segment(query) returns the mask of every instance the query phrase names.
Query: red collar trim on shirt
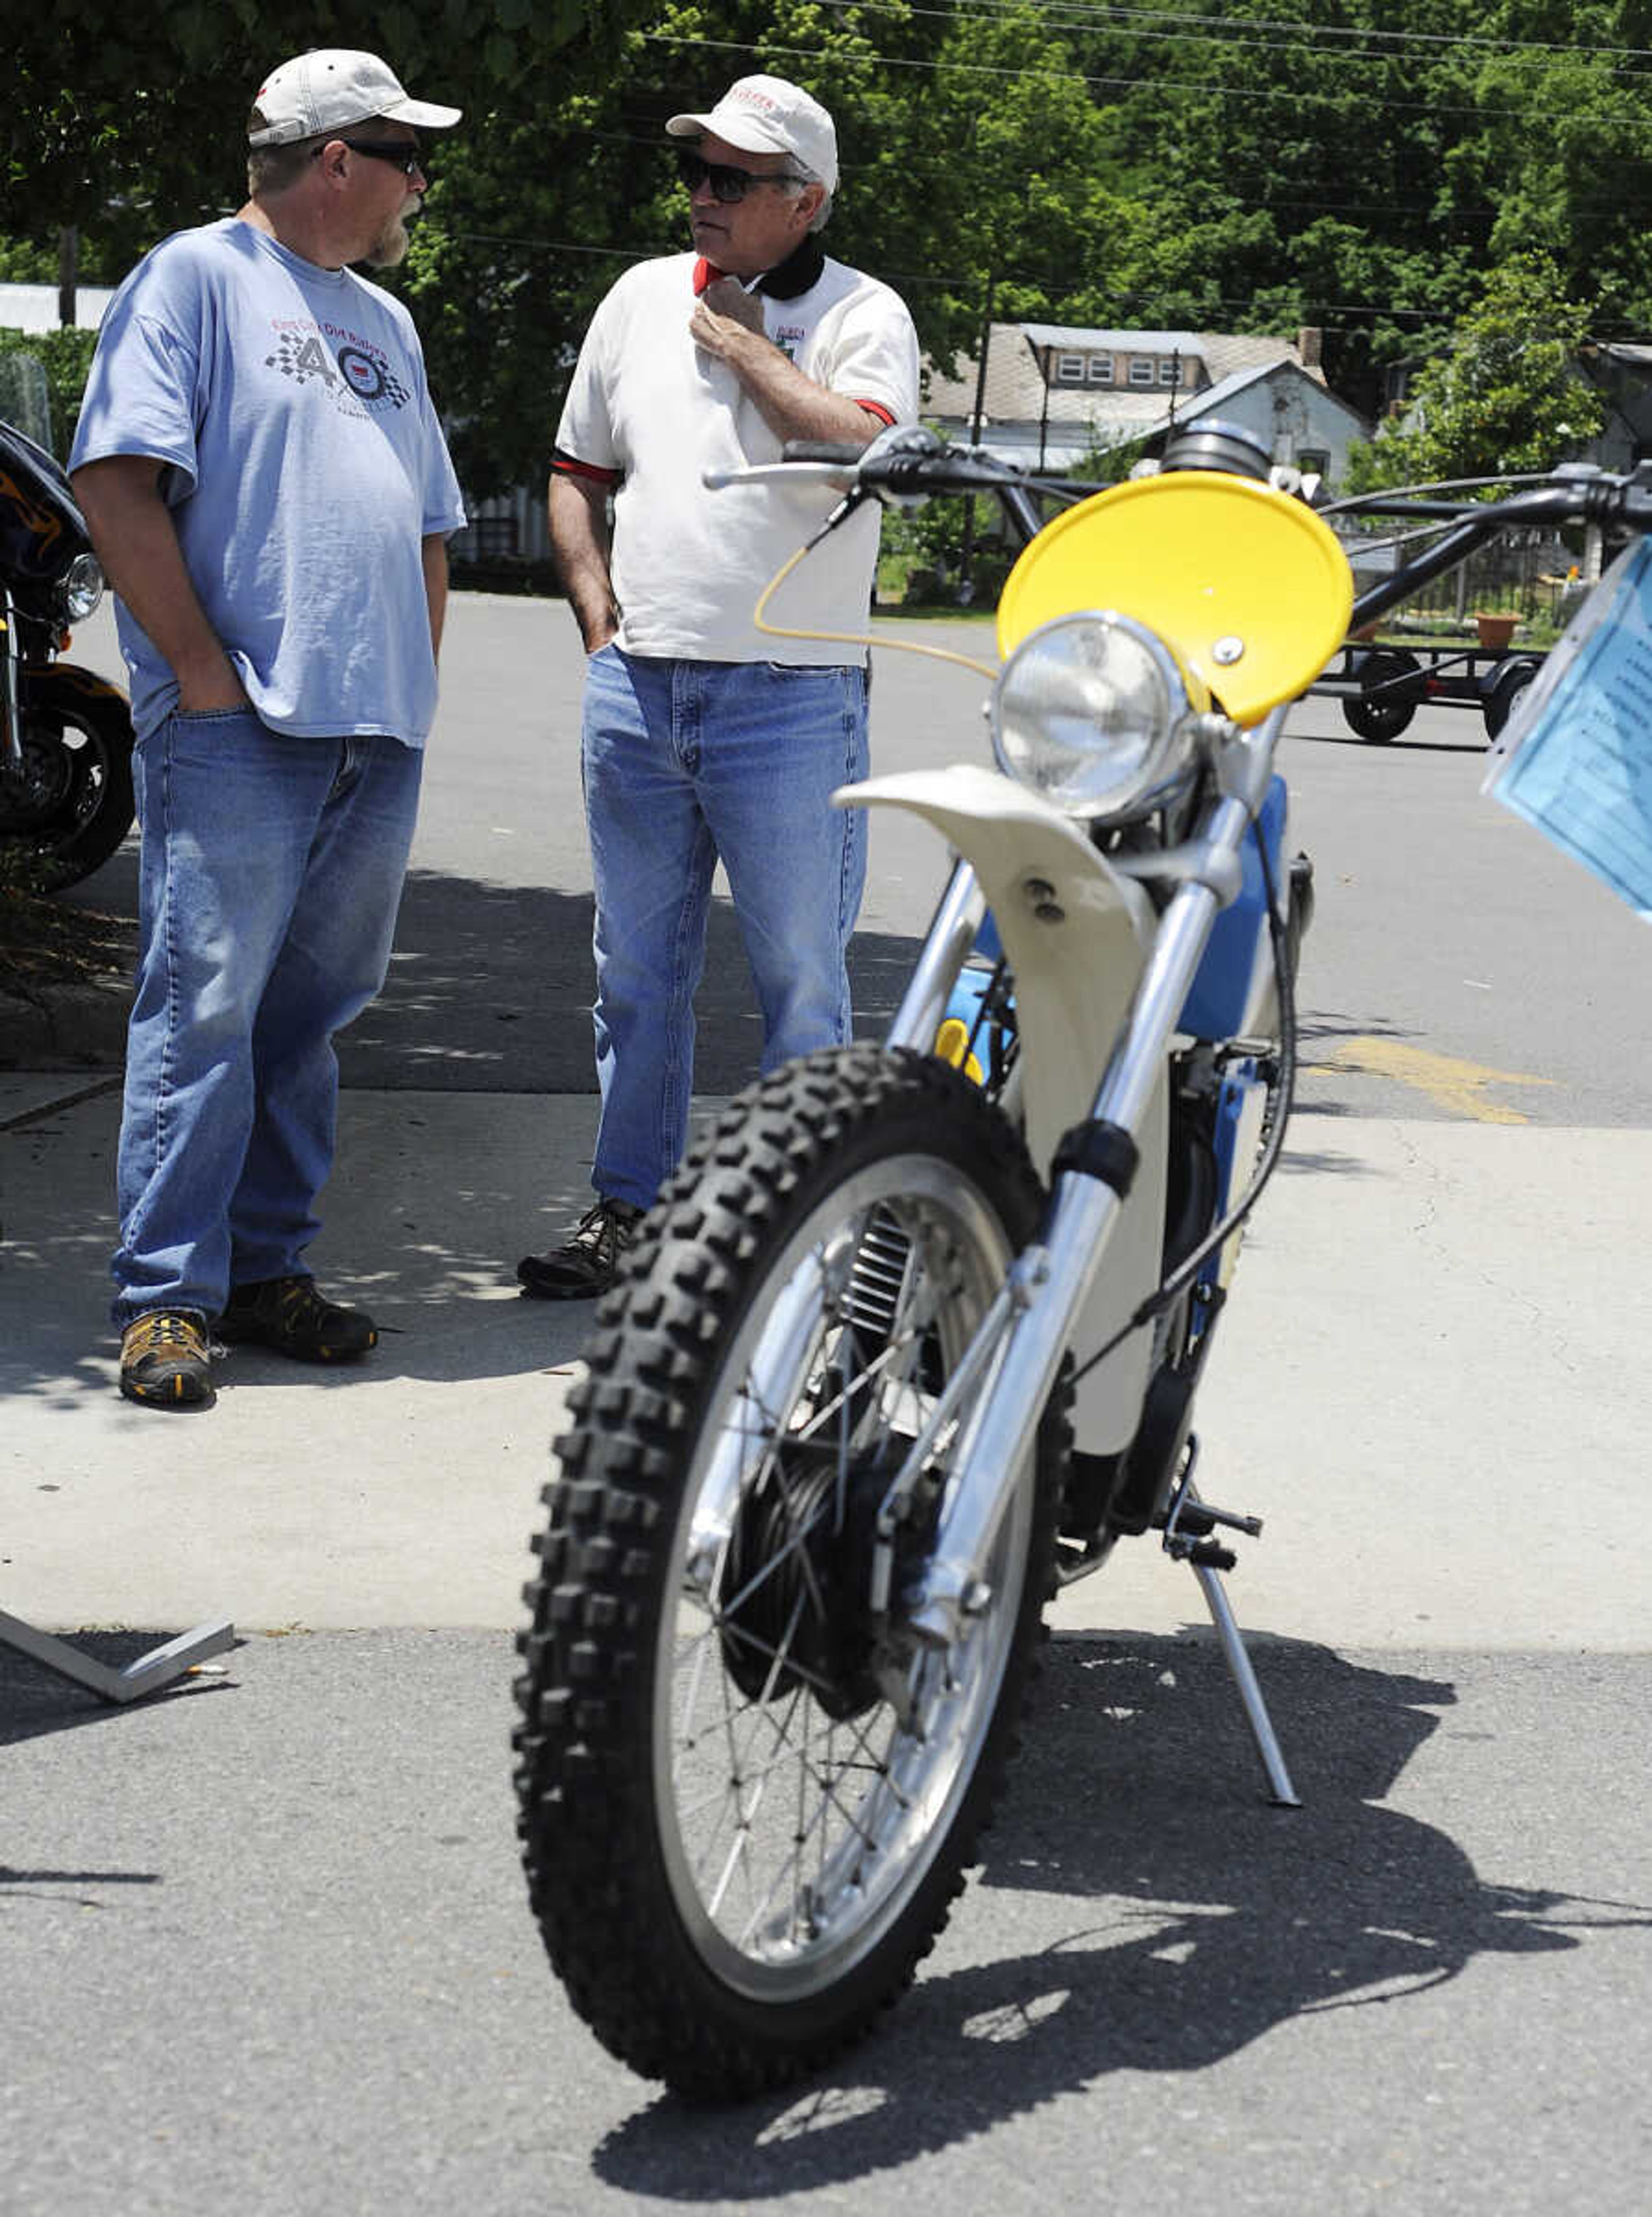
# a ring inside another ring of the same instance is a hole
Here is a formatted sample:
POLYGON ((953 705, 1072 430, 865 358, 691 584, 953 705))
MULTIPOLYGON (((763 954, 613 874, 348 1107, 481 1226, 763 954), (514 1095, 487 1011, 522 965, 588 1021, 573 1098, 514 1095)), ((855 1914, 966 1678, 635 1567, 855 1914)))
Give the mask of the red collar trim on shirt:
MULTIPOLYGON (((825 252, 816 238, 808 234, 783 262, 768 272, 749 287, 752 291, 777 300, 788 300, 798 298, 818 284, 824 269, 825 252)), ((727 274, 702 256, 697 257, 692 275, 693 290, 697 298, 708 285, 727 274)))

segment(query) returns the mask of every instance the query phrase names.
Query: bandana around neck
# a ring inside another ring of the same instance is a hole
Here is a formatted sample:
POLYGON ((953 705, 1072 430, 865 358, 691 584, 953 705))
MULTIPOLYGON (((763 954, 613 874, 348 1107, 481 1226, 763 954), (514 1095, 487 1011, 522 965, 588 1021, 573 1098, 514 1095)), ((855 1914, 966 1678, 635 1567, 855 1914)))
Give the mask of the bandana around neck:
MULTIPOLYGON (((751 289, 757 293, 780 300, 794 300, 811 289, 819 281, 824 267, 824 250, 811 234, 780 264, 757 281, 751 289)), ((697 258, 692 274, 693 292, 697 298, 711 285, 727 274, 702 256, 697 258)))

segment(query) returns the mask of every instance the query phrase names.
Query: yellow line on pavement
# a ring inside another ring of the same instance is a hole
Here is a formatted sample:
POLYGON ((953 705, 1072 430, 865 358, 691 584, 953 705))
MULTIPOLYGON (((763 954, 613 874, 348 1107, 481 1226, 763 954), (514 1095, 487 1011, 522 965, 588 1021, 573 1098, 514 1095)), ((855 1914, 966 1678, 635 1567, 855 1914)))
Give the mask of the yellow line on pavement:
POLYGON ((1387 1078, 1421 1091, 1453 1115, 1498 1124, 1525 1124, 1530 1118, 1506 1104, 1486 1097, 1489 1086, 1551 1085, 1556 1081, 1534 1075, 1499 1071, 1466 1060, 1440 1055, 1387 1038, 1360 1036, 1345 1040, 1319 1068, 1333 1067, 1360 1074, 1387 1078))

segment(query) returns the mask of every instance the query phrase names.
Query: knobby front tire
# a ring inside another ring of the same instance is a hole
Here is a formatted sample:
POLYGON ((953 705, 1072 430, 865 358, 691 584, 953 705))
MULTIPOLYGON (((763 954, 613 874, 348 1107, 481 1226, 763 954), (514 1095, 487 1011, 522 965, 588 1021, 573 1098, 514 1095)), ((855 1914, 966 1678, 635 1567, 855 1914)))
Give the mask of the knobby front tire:
MULTIPOLYGON (((985 1579, 987 1591, 949 1657, 923 1648, 868 1603, 877 1509, 1039 1213, 1043 1195, 1018 1135, 968 1083, 931 1058, 857 1046, 795 1062, 733 1102, 665 1192, 602 1306, 551 1485, 517 1685, 519 1825, 534 1913, 573 2004, 610 2050, 642 2073, 702 2099, 751 2095, 822 2064, 905 1989, 949 1915, 1012 1751, 1049 1593, 1068 1439, 1064 1380, 1026 1448, 985 1579)), ((896 1595, 931 1540, 973 1389, 931 1442, 897 1551, 896 1595)))

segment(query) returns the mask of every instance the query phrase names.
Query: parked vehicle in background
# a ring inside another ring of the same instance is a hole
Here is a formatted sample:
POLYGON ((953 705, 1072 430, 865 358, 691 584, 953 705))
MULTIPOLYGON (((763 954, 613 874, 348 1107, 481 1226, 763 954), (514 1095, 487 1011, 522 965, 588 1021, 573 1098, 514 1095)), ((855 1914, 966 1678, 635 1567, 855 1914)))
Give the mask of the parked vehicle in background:
POLYGON ((0 388, 0 843, 26 864, 28 881, 40 891, 57 892, 90 875, 114 853, 133 823, 133 729, 127 697, 108 679, 60 658, 71 644, 71 627, 89 618, 102 596, 104 580, 65 472, 52 456, 44 372, 34 357, 13 353, 0 361, 6 382, 0 388))
POLYGON ((1337 659, 1309 689, 1312 694, 1340 699, 1345 721, 1358 736, 1370 743, 1387 743, 1400 736, 1410 725, 1420 706, 1437 706, 1478 710, 1488 742, 1498 738, 1523 694, 1542 670, 1544 653, 1525 649, 1471 647, 1459 644, 1408 646, 1346 642, 1337 659))

